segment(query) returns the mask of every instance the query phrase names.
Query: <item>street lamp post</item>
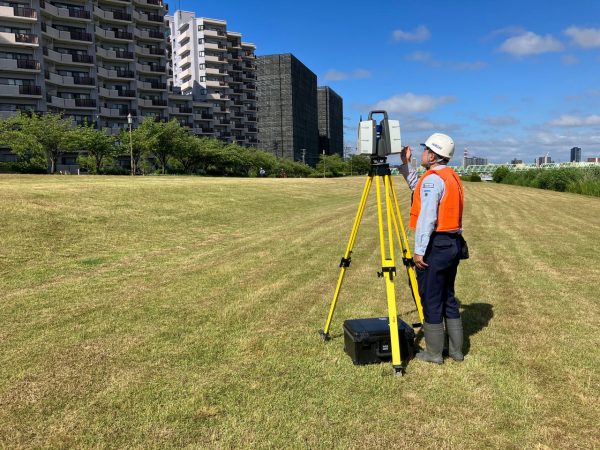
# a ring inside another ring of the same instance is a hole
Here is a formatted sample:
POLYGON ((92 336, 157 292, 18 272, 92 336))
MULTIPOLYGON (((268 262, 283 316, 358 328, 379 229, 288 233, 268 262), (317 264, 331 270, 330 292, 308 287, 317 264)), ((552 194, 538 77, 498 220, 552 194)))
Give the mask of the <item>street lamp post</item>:
POLYGON ((129 112, 127 116, 128 125, 129 125, 130 157, 131 175, 134 176, 135 172, 133 153, 132 136, 132 125, 133 119, 131 113, 129 112))

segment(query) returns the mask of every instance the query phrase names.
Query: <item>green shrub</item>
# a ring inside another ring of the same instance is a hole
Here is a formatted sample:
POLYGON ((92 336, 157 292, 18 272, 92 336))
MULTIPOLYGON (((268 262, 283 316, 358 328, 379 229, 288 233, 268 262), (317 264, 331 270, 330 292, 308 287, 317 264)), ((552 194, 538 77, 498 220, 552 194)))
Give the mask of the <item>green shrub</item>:
POLYGON ((29 174, 47 174, 47 165, 37 162, 0 162, 0 172, 7 172, 29 174))

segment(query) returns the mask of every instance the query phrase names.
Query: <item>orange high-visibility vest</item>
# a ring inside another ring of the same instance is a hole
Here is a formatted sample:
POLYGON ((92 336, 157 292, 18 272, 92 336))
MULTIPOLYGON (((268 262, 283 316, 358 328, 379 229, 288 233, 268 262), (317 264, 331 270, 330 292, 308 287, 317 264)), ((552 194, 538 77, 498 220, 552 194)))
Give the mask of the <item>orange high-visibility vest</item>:
POLYGON ((416 229, 417 222, 421 208, 421 204, 420 189, 423 182, 430 174, 436 174, 443 180, 445 188, 445 192, 439 204, 438 212, 437 225, 435 231, 440 232, 457 230, 462 228, 462 216, 464 197, 463 186, 458 176, 453 169, 447 167, 440 170, 429 170, 421 177, 416 186, 413 197, 413 201, 410 212, 409 228, 416 229))

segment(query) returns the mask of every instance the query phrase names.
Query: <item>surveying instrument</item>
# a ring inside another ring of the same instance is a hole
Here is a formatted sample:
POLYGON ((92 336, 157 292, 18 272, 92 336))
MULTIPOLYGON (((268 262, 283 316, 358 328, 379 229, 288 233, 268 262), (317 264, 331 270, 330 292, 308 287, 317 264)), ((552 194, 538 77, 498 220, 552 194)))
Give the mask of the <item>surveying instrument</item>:
POLYGON ((398 201, 391 177, 391 172, 386 155, 400 153, 402 149, 399 120, 389 120, 386 111, 371 111, 366 121, 360 121, 358 132, 358 150, 360 154, 369 155, 371 159, 371 167, 363 191, 345 252, 339 264, 340 272, 328 315, 323 329, 318 332, 324 341, 330 340, 330 328, 346 271, 350 266, 352 254, 359 228, 372 185, 375 179, 379 236, 381 259, 381 271, 376 274, 385 281, 388 309, 392 367, 396 376, 403 376, 406 363, 411 356, 405 345, 401 352, 394 280, 397 274, 394 234, 401 251, 401 259, 406 269, 408 282, 421 323, 411 325, 419 328, 424 321, 415 268, 400 210, 398 201), (378 124, 373 115, 383 115, 383 119, 378 124), (384 223, 384 210, 387 219, 384 223))

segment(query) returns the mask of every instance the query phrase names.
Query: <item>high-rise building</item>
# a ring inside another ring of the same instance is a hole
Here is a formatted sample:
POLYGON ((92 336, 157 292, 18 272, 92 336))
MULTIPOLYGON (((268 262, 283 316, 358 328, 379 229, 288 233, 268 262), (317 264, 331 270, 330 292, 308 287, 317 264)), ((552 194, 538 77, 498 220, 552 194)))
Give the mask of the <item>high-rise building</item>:
POLYGON ((523 164, 523 160, 515 158, 516 159, 511 160, 511 164, 516 165, 523 164))
POLYGON ((259 113, 259 139, 261 148, 278 156, 315 165, 318 161, 320 155, 318 133, 317 102, 317 76, 292 54, 276 54, 272 55, 259 56, 257 60, 257 90, 259 113))
POLYGON ((319 150, 329 155, 337 154, 343 158, 343 103, 342 99, 334 90, 327 86, 317 87, 318 117, 319 139, 319 150))
POLYGON ((570 162, 580 162, 581 160, 581 148, 577 147, 573 147, 570 151, 570 162))
POLYGON ((537 166, 539 166, 543 164, 548 164, 553 162, 550 156, 547 154, 548 155, 538 157, 534 162, 537 166))
POLYGON ((0 110, 4 116, 18 110, 59 112, 72 117, 78 123, 89 122, 116 132, 127 126, 127 115, 132 114, 136 121, 139 117, 152 116, 161 119, 166 118, 167 102, 167 76, 164 15, 166 8, 162 0, 136 0, 132 1, 110 0, 65 0, 57 1, 35 0, 21 0, 17 3, 3 3, 0 7, 0 110))
MULTIPOLYGON (((255 54, 255 45, 242 42, 240 33, 228 31, 226 21, 195 17, 195 12, 177 11, 171 16, 167 16, 167 22, 170 32, 170 38, 174 93, 171 97, 178 110, 186 98, 192 102, 193 118, 193 125, 196 134, 214 137, 229 141, 235 141, 246 146, 255 146, 257 142, 257 112, 255 54)), ((189 101, 186 110, 190 108, 189 101)))

